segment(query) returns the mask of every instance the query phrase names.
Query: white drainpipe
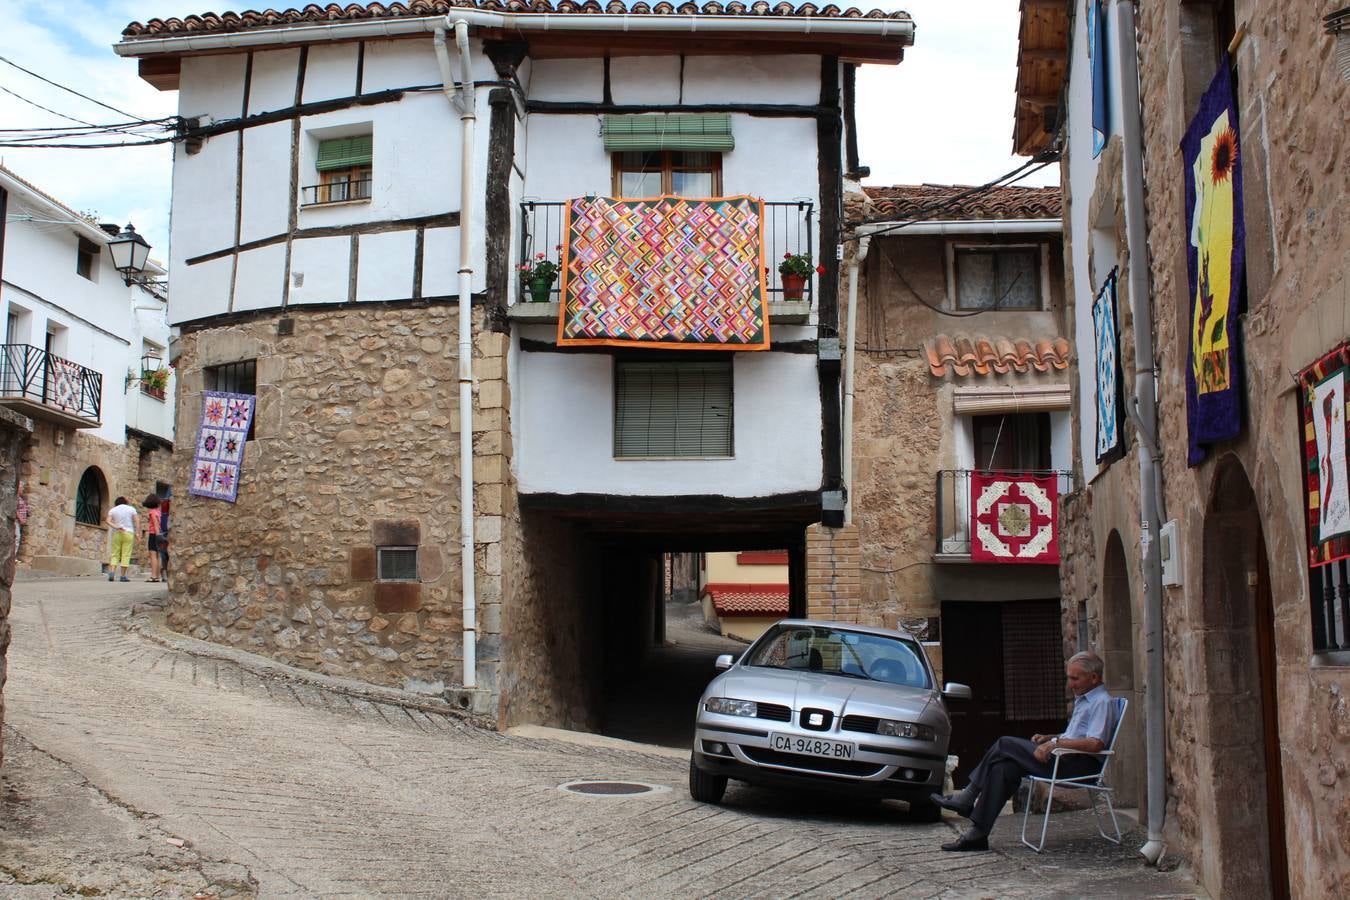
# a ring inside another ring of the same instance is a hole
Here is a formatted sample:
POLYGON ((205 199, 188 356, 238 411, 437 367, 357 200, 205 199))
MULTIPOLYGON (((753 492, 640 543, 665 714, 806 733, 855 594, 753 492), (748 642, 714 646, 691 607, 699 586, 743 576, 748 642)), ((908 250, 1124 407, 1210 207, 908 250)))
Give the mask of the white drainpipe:
POLYGON ((434 44, 443 82, 442 89, 460 115, 462 130, 459 230, 460 234, 457 332, 459 393, 461 561, 463 631, 463 688, 476 688, 476 604, 474 550, 474 531, 472 353, 471 308, 473 274, 472 211, 476 109, 475 92, 466 20, 458 16, 435 29, 434 44), (453 27, 461 71, 458 90, 452 89, 453 77, 446 39, 447 27, 453 27))
POLYGON ((1128 254, 1127 275, 1131 301, 1135 352, 1134 408, 1129 412, 1139 434, 1137 453, 1140 481, 1141 556, 1144 585, 1145 689, 1145 743, 1147 770, 1147 841, 1139 850, 1148 862, 1156 865, 1165 851, 1162 832, 1166 812, 1165 705, 1162 618, 1162 572, 1158 535, 1162 522, 1162 510, 1157 417, 1146 213, 1144 202, 1143 166, 1135 18, 1132 0, 1118 0, 1114 3, 1116 47, 1112 48, 1119 91, 1122 127, 1122 182, 1128 254))
POLYGON ((855 339, 858 298, 859 271, 868 253, 871 238, 869 234, 859 237, 857 250, 849 265, 848 304, 846 324, 846 341, 844 381, 842 474, 845 490, 844 525, 851 524, 853 492, 852 473, 852 424, 853 420, 855 339))

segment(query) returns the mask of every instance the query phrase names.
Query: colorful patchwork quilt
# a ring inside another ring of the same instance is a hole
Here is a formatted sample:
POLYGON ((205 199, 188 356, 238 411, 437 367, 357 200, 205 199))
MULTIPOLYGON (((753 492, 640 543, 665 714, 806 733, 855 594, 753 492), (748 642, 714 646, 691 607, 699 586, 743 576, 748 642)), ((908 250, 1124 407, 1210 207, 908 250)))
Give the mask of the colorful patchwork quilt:
POLYGON ((971 562, 1058 564, 1057 475, 1039 476, 979 471, 971 473, 971 562))
POLYGON ((745 196, 703 200, 668 196, 654 199, 577 198, 568 205, 565 235, 558 344, 663 347, 669 348, 761 350, 769 347, 763 236, 763 202, 745 196))
POLYGON ((245 443, 254 412, 256 400, 254 395, 209 391, 202 393, 202 416, 197 439, 189 494, 235 502, 243 459, 245 443))
POLYGON ((1309 563, 1314 567, 1350 557, 1350 467, 1347 463, 1347 447, 1350 443, 1350 418, 1347 414, 1350 396, 1350 342, 1337 347, 1300 373, 1301 406, 1305 459, 1305 477, 1308 521, 1309 563))

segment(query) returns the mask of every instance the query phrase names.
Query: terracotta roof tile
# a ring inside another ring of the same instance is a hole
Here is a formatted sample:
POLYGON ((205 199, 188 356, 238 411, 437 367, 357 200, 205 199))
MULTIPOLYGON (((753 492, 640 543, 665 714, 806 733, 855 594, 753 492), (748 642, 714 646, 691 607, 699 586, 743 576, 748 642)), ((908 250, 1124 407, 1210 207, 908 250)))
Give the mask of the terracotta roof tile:
POLYGON ((1034 342, 1020 338, 973 336, 952 337, 941 333, 924 342, 924 350, 932 375, 939 378, 950 374, 961 377, 996 374, 1061 371, 1067 369, 1072 359, 1072 343, 1063 337, 1038 339, 1034 342))
POLYGON ((589 14, 736 16, 855 18, 911 20, 907 12, 872 9, 865 12, 855 7, 843 9, 833 4, 818 6, 809 2, 796 6, 789 2, 770 3, 760 0, 748 4, 740 1, 695 3, 635 2, 630 7, 618 0, 611 0, 603 5, 595 0, 579 3, 572 0, 532 0, 407 0, 389 3, 307 5, 302 9, 210 13, 130 23, 122 33, 123 37, 170 36, 187 33, 228 33, 260 28, 342 21, 372 20, 443 15, 456 7, 508 13, 589 14))
POLYGON ((703 593, 711 597, 714 608, 719 616, 787 616, 789 609, 789 586, 785 584, 710 583, 704 586, 703 593))
POLYGON ((996 187, 960 200, 950 207, 932 210, 926 208, 944 202, 971 188, 969 186, 924 184, 920 185, 864 186, 863 190, 870 201, 869 218, 903 219, 910 218, 939 221, 1030 219, 1061 219, 1061 191, 1059 187, 996 187))

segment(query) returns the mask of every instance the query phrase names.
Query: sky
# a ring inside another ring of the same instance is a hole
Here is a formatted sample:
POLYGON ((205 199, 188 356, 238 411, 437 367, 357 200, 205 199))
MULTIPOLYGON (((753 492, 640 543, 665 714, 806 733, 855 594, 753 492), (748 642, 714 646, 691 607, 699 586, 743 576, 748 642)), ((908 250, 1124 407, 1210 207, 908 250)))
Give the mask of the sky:
MULTIPOLYGON (((899 3, 860 3, 863 8, 906 9, 916 22, 916 40, 899 66, 864 66, 859 71, 857 106, 860 161, 871 168, 870 185, 913 183, 981 184, 1026 162, 1011 155, 1018 16, 1018 0, 976 0, 971 4, 940 0, 911 0, 899 3)), ((128 22, 234 9, 301 6, 305 3, 210 0, 63 0, 61 4, 0 0, 6 24, 0 35, 0 57, 118 109, 148 120, 176 113, 177 93, 159 91, 138 78, 136 61, 115 56, 111 48, 128 22)), ((155 259, 167 260, 171 163, 169 145, 95 150, 0 148, 0 163, 78 212, 95 213, 100 221, 133 225, 151 243, 155 259)), ((0 61, 0 128, 65 126, 71 123, 13 96, 18 94, 57 113, 100 125, 120 117, 0 61)), ((1057 183, 1057 167, 1051 166, 1020 183, 1037 185, 1057 183)))

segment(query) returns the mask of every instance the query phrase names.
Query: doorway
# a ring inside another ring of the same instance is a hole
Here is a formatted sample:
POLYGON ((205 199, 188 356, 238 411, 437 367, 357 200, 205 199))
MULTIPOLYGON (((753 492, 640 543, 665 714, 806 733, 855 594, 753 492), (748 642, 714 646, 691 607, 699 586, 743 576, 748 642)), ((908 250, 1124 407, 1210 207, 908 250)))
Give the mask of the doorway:
POLYGON ((1217 813, 1210 827, 1218 831, 1212 844, 1219 850, 1202 861, 1207 883, 1220 896, 1289 896, 1278 719, 1273 611, 1266 549, 1259 510, 1247 475, 1235 457, 1229 456, 1219 463, 1206 514, 1203 537, 1203 614, 1201 639, 1207 649, 1201 705, 1208 724, 1210 764, 1210 790, 1217 813))
POLYGON ((1112 531, 1107 540, 1103 565, 1101 605, 1102 625, 1100 644, 1105 670, 1105 685, 1113 696, 1126 698, 1129 703, 1126 723, 1116 742, 1116 755, 1111 767, 1111 778, 1118 805, 1138 808, 1141 821, 1146 815, 1145 765, 1143 720, 1144 700, 1142 680, 1135 677, 1135 637, 1141 630, 1137 623, 1127 559, 1119 532, 1112 531))

